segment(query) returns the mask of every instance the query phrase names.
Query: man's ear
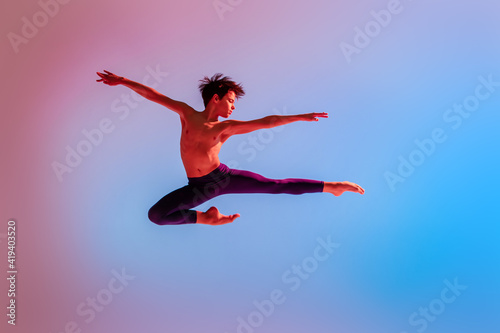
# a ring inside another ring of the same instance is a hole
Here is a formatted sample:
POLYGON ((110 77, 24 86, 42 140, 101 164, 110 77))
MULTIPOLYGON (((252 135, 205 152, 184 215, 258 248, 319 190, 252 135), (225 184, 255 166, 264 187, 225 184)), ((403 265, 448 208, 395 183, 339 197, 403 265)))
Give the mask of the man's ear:
POLYGON ((217 95, 219 94, 214 94, 212 98, 212 101, 217 102, 221 101, 220 100, 219 96, 217 95))

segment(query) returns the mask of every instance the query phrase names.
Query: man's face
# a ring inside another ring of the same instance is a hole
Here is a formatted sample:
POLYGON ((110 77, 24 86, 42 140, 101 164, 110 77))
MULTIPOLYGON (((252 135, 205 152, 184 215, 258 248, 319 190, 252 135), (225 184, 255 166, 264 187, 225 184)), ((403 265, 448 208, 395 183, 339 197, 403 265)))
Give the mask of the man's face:
POLYGON ((228 118, 235 108, 234 104, 236 96, 234 92, 235 91, 229 91, 219 102, 219 115, 224 118, 228 118))

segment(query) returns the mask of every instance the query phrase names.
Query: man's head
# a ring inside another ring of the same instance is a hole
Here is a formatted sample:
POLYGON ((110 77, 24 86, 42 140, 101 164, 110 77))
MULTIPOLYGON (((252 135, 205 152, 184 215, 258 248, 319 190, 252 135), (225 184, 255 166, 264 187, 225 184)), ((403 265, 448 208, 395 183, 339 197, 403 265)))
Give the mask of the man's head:
POLYGON ((202 96, 205 107, 207 107, 210 103, 214 103, 219 110, 220 108, 220 115, 227 118, 234 108, 234 104, 235 98, 242 97, 245 93, 241 84, 237 84, 228 77, 220 73, 216 73, 212 78, 204 77, 204 79, 200 80, 199 88, 202 96))

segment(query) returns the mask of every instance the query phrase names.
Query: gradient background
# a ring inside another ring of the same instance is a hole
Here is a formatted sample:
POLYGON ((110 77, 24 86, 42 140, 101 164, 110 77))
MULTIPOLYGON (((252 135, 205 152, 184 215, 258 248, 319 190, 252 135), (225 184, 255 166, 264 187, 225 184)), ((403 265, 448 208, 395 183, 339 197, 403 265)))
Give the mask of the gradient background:
POLYGON ((422 331, 423 326, 410 326, 409 315, 440 297, 446 278, 468 288, 424 329, 428 332, 493 332, 499 328, 500 295, 498 186, 500 86, 456 129, 442 119, 446 110, 475 92, 479 75, 500 81, 500 4, 496 1, 402 1, 402 10, 349 64, 338 45, 353 42, 356 27, 362 28, 373 19, 370 12, 386 9, 389 1, 232 1, 231 10, 218 15, 212 0, 158 1, 71 1, 58 7, 58 12, 16 53, 7 36, 11 32, 21 35, 24 16, 31 22, 41 7, 37 1, 2 1, 2 76, 1 161, 2 214, 0 266, 6 277, 6 221, 17 220, 17 327, 6 325, 7 281, 0 282, 1 332, 65 332, 66 323, 74 321, 81 332, 237 332, 237 317, 247 318, 256 308, 253 302, 268 299, 273 289, 281 289, 287 299, 259 327, 239 332, 350 332, 393 333, 422 331), (168 74, 155 89, 203 111, 197 84, 203 76, 221 72, 244 84, 247 93, 236 105, 232 118, 247 120, 278 113, 328 112, 330 117, 315 123, 292 123, 279 132, 233 136, 221 151, 221 162, 273 178, 293 177, 353 181, 367 189, 364 197, 350 192, 338 198, 325 194, 291 195, 229 195, 216 198, 199 209, 215 205, 225 214, 241 213, 236 223, 218 227, 194 225, 160 227, 148 221, 147 211, 160 197, 187 183, 179 152, 180 123, 176 114, 147 100, 128 108, 128 115, 113 111, 122 95, 130 95, 130 89, 96 84, 97 72, 105 69, 139 82, 155 67, 168 74), (384 172, 397 172, 399 155, 407 158, 417 148, 414 141, 429 138, 434 128, 442 128, 448 138, 393 192, 384 178, 384 172), (81 131, 94 129, 107 117, 115 127, 72 172, 59 181, 51 166, 54 161, 64 163, 67 145, 74 149, 85 138, 81 131), (292 292, 281 275, 313 254, 319 237, 342 245, 292 292), (135 277, 89 324, 76 311, 78 305, 106 288, 116 269, 135 277), (264 146, 253 158, 242 150, 252 135, 264 146))

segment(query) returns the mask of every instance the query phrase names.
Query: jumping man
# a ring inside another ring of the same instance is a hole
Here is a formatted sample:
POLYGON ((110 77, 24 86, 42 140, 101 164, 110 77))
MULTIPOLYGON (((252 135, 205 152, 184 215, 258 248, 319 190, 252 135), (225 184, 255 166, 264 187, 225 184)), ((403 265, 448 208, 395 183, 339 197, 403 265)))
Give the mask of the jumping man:
POLYGON ((297 194, 327 192, 338 196, 347 190, 363 194, 365 189, 351 182, 330 182, 302 179, 270 179, 249 171, 230 169, 219 161, 218 155, 223 143, 233 135, 249 133, 256 130, 284 125, 297 121, 317 121, 321 118, 328 118, 328 113, 312 113, 296 115, 273 115, 250 121, 227 120, 219 122, 219 117, 228 118, 235 109, 234 101, 245 94, 242 86, 237 84, 228 77, 218 73, 211 78, 205 77, 199 85, 205 107, 203 111, 197 111, 185 103, 174 100, 144 85, 116 75, 105 70, 104 73, 97 73, 102 79, 95 80, 112 86, 121 84, 133 90, 140 95, 154 102, 161 104, 179 115, 182 127, 180 146, 181 157, 188 179, 187 185, 166 195, 150 208, 148 216, 151 221, 159 225, 172 225, 192 223, 219 225, 232 222, 241 215, 235 214, 227 216, 220 213, 216 207, 210 207, 206 212, 196 211, 191 209, 219 195, 233 193, 280 193, 297 194))

